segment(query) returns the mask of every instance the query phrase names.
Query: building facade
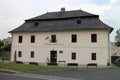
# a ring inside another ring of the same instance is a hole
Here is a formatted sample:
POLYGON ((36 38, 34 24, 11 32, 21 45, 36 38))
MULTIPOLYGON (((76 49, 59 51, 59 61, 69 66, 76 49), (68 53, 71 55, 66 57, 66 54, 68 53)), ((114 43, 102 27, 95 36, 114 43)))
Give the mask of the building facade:
POLYGON ((66 65, 70 63, 77 64, 80 66, 85 66, 90 63, 95 63, 100 66, 107 66, 107 63, 110 61, 109 56, 110 58, 109 41, 109 35, 112 31, 114 29, 105 24, 100 20, 98 15, 91 14, 81 10, 69 11, 64 11, 66 10, 62 8, 60 12, 52 12, 48 13, 26 20, 24 24, 17 28, 9 32, 12 34, 13 39, 12 44, 11 57, 11 61, 20 61, 25 63, 29 63, 34 62, 40 64, 54 64, 59 65, 64 64, 66 65))
POLYGON ((115 44, 115 42, 111 42, 111 56, 120 56, 120 47, 117 47, 115 44))

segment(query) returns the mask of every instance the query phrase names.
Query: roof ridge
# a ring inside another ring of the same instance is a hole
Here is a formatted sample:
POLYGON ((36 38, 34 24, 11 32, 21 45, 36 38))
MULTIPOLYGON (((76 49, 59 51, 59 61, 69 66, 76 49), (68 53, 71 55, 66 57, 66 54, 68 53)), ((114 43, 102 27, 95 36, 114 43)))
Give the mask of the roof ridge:
POLYGON ((94 14, 81 10, 69 10, 71 11, 67 11, 61 12, 62 11, 52 12, 48 12, 44 14, 40 15, 39 16, 28 19, 25 21, 34 20, 41 20, 54 19, 58 19, 65 18, 63 19, 68 18, 73 18, 71 17, 75 18, 77 17, 81 17, 85 16, 83 17, 88 16, 86 17, 90 16, 94 17, 92 16, 98 17, 99 15, 94 14))

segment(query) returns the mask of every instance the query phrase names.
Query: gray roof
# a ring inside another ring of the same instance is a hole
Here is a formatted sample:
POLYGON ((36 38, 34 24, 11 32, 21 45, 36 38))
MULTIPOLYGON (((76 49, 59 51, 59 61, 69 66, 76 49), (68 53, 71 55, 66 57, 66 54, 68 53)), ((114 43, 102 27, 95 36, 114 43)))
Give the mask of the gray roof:
POLYGON ((105 24, 99 19, 99 15, 95 15, 81 10, 76 10, 74 11, 57 12, 52 12, 41 15, 24 21, 26 22, 17 28, 11 31, 10 32, 10 33, 21 32, 37 32, 58 31, 73 30, 101 30, 99 29, 109 30, 111 33, 112 31, 114 29, 105 24))
POLYGON ((98 17, 98 15, 95 15, 81 10, 73 10, 75 11, 71 11, 59 12, 50 12, 36 17, 29 19, 27 20, 46 20, 55 19, 53 20, 57 19, 61 19, 72 18, 87 17, 94 16, 98 17))

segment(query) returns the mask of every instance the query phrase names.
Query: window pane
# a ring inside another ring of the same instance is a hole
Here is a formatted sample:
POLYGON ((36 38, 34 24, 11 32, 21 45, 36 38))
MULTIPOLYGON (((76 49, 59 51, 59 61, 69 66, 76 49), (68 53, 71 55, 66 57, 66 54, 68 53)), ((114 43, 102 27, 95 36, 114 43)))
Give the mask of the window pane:
POLYGON ((72 60, 76 60, 76 53, 72 53, 72 60))
POLYGON ((22 57, 22 51, 18 51, 18 57, 22 57))
POLYGON ((51 42, 56 42, 56 35, 51 35, 51 42))
POLYGON ((20 40, 17 42, 22 43, 22 38, 24 37, 21 36, 20 35, 18 40, 20 40))
POLYGON ((77 42, 77 35, 72 35, 72 42, 77 42))
POLYGON ((97 42, 97 34, 91 34, 91 42, 97 42))
POLYGON ((96 53, 92 53, 91 58, 93 59, 91 60, 96 60, 96 53))
POLYGON ((31 37, 31 43, 35 43, 35 36, 33 34, 31 37))
POLYGON ((34 51, 31 51, 31 58, 34 58, 34 51))

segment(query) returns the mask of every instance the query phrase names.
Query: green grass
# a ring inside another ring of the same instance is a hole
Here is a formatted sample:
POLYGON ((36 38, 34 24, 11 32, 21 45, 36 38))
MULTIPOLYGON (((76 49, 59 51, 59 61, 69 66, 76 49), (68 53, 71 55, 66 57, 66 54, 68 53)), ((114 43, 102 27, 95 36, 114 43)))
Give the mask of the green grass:
POLYGON ((52 66, 44 66, 34 65, 20 64, 10 63, 6 63, 0 62, 0 69, 5 69, 10 70, 23 72, 30 71, 49 71, 62 70, 120 70, 120 68, 87 68, 73 67, 66 67, 52 66))
POLYGON ((20 64, 10 63, 6 63, 0 62, 0 69, 4 69, 18 71, 22 72, 31 71, 47 71, 60 70, 78 70, 78 68, 76 67, 66 67, 52 66, 46 66, 34 65, 20 64))

